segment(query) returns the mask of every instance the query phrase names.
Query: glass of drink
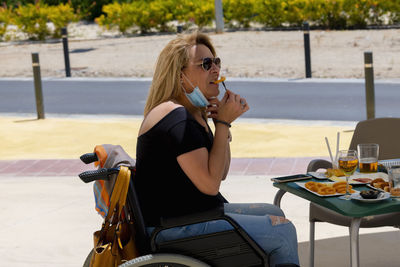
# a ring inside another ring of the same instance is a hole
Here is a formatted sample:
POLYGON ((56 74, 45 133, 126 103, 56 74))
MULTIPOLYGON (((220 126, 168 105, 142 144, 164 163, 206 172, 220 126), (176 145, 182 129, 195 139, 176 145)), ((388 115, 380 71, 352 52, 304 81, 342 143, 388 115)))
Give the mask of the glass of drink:
POLYGON ((389 180, 389 185, 390 193, 392 197, 400 197, 400 166, 391 166, 388 172, 389 180))
POLYGON ((357 149, 358 150, 359 166, 360 172, 365 173, 377 172, 378 166, 379 149, 379 145, 377 144, 358 144, 357 149))
POLYGON ((354 173, 357 168, 358 164, 357 151, 353 150, 340 150, 338 156, 338 163, 339 167, 344 173, 346 177, 346 193, 341 199, 349 200, 350 199, 349 186, 349 177, 354 173))

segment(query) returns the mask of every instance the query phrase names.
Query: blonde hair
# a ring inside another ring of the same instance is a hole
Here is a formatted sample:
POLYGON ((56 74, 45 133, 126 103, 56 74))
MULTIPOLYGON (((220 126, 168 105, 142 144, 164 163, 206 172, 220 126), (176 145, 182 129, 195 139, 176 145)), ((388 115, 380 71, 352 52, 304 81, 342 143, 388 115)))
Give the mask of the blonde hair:
POLYGON ((180 35, 173 40, 171 40, 161 52, 158 58, 151 86, 150 87, 144 111, 144 117, 156 106, 172 99, 178 99, 182 96, 183 92, 180 81, 182 69, 189 63, 189 49, 195 45, 202 44, 208 47, 213 55, 216 56, 215 50, 208 35, 198 32, 193 32, 195 33, 184 35, 180 35))

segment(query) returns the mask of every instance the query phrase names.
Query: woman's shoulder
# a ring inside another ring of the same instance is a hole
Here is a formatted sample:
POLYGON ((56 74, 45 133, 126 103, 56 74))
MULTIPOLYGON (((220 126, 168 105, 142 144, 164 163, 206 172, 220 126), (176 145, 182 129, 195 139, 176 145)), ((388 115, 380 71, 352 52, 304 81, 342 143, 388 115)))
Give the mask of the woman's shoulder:
POLYGON ((139 136, 140 135, 148 131, 167 116, 173 112, 174 113, 181 114, 181 116, 176 116, 179 117, 186 114, 186 109, 180 104, 175 103, 172 101, 168 101, 160 104, 155 107, 148 113, 143 122, 141 128, 139 132, 139 136))
POLYGON ((168 101, 160 104, 155 107, 148 113, 147 117, 159 118, 159 120, 161 119, 174 110, 180 108, 185 108, 180 104, 176 103, 172 101, 168 101))

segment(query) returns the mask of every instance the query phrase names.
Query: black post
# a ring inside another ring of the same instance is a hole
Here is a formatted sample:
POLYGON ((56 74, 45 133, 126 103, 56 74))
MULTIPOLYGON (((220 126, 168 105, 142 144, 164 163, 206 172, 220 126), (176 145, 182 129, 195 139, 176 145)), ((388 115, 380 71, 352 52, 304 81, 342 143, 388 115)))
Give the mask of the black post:
POLYGON ((181 25, 177 25, 177 33, 182 33, 183 29, 183 26, 181 25))
POLYGON ((39 54, 37 53, 32 53, 32 63, 34 79, 35 94, 37 113, 38 119, 43 119, 45 118, 44 111, 43 98, 42 89, 42 85, 40 69, 39 58, 39 54))
POLYGON ((371 52, 364 52, 364 55, 365 83, 366 101, 367 119, 374 119, 375 117, 375 101, 374 82, 373 61, 373 53, 371 52))
POLYGON ((303 23, 304 38, 304 42, 305 60, 305 66, 306 78, 310 78, 312 77, 311 70, 311 61, 310 44, 309 25, 308 21, 303 23))
POLYGON ((70 63, 69 58, 68 40, 67 32, 67 28, 65 27, 64 26, 61 30, 63 44, 64 52, 65 67, 66 77, 71 77, 70 63))

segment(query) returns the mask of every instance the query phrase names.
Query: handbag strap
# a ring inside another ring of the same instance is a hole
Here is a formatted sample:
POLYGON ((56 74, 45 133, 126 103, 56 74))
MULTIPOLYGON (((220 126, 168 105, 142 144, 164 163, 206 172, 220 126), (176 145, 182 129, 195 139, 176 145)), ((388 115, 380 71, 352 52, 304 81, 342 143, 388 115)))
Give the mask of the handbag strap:
POLYGON ((111 223, 109 221, 112 216, 114 216, 114 220, 120 217, 122 210, 125 205, 130 180, 131 172, 127 166, 121 166, 111 196, 109 209, 107 215, 104 220, 104 224, 103 225, 102 230, 106 231, 111 223), (115 210, 117 206, 118 210, 115 210))

